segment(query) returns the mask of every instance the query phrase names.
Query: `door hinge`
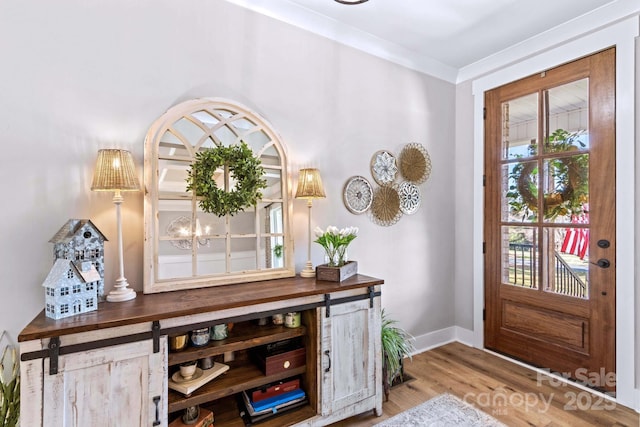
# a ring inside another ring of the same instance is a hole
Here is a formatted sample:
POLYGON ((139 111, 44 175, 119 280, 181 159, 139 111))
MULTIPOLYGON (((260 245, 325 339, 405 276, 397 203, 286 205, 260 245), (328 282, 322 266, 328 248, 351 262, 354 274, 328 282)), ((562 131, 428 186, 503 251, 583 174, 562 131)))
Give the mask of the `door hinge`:
POLYGON ((482 179, 482 183, 483 187, 486 187, 486 175, 483 175, 482 179))
POLYGON ((482 253, 485 254, 486 252, 486 242, 483 242, 482 247, 482 253))
POLYGON ((486 321, 486 309, 483 309, 482 318, 483 321, 486 321))
POLYGON ((483 107, 483 119, 486 120, 487 112, 487 111, 486 107, 483 107))

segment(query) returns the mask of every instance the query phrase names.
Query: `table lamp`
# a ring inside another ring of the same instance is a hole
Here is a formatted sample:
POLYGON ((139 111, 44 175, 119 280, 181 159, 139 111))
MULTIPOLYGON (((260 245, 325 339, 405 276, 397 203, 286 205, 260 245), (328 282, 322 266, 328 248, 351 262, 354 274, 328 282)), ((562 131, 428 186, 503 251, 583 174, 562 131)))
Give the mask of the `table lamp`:
POLYGON ((314 168, 306 168, 299 171, 298 184, 295 198, 307 199, 307 205, 309 209, 308 214, 308 259, 304 268, 300 273, 301 277, 315 277, 315 271, 311 259, 311 211, 313 199, 322 198, 326 197, 320 175, 319 170, 314 168))
POLYGON ((99 151, 91 187, 92 191, 114 191, 113 203, 116 205, 119 275, 113 288, 105 299, 110 302, 118 302, 130 300, 136 297, 136 292, 128 287, 128 282, 124 275, 122 234, 121 211, 121 206, 123 199, 121 192, 126 191, 140 191, 140 186, 135 171, 133 159, 129 151, 117 149, 103 149, 99 151))

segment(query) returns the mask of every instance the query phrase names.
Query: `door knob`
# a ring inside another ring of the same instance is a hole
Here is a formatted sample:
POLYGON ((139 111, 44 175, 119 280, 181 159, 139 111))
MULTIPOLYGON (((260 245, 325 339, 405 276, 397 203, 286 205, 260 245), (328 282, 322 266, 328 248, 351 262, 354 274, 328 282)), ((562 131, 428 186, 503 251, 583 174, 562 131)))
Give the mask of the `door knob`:
POLYGON ((597 261, 597 265, 602 268, 609 268, 610 266, 610 261, 606 259, 600 259, 597 261))

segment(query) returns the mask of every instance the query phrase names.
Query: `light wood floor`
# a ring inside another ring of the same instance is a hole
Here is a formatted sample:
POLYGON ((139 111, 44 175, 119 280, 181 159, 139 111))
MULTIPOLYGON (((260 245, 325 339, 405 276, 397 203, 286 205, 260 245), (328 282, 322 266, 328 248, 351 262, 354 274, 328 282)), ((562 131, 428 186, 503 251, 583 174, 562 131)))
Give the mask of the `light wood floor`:
POLYGON ((383 404, 384 413, 383 417, 376 417, 371 412, 334 424, 333 427, 370 426, 443 393, 448 392, 466 401, 510 426, 623 426, 636 427, 640 426, 639 414, 632 410, 572 386, 555 382, 546 377, 539 378, 536 372, 515 364, 489 353, 457 343, 452 343, 414 356, 405 366, 405 371, 415 379, 392 390, 388 401, 383 404))

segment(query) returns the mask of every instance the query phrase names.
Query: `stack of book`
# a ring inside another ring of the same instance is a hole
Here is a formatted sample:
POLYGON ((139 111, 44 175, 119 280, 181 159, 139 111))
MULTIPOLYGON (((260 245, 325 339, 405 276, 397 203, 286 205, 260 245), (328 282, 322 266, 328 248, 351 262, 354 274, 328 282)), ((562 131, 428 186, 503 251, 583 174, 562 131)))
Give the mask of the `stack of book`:
POLYGON ((241 415, 246 425, 251 425, 266 420, 290 410, 307 404, 307 397, 304 391, 300 387, 300 380, 295 378, 264 386, 257 389, 250 390, 242 392, 241 409, 241 415))

